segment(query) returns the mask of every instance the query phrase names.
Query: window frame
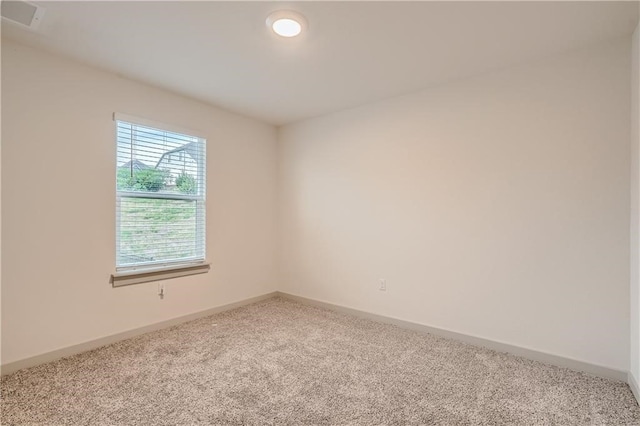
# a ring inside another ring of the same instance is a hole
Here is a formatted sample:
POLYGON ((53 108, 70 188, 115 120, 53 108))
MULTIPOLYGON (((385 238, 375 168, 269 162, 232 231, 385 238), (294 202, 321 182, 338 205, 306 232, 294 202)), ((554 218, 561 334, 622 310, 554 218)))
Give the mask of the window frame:
MULTIPOLYGON (((161 261, 136 265, 118 266, 118 259, 120 247, 120 229, 119 231, 121 209, 116 207, 115 251, 116 259, 115 273, 111 275, 110 281, 113 287, 117 287, 161 280, 197 274, 207 273, 210 268, 210 264, 206 262, 206 196, 207 189, 206 182, 206 146, 207 138, 199 132, 178 127, 142 118, 120 113, 113 113, 114 138, 117 150, 118 132, 118 121, 125 122, 132 124, 149 127, 163 131, 181 134, 200 139, 204 153, 204 158, 202 162, 202 167, 198 167, 198 182, 204 183, 202 194, 194 195, 168 193, 154 194, 148 192, 126 191, 119 191, 116 184, 115 191, 115 200, 118 207, 122 198, 139 198, 177 200, 195 200, 202 203, 204 217, 200 220, 196 217, 196 238, 202 238, 202 257, 186 258, 173 261, 161 261)), ((198 207, 195 214, 199 214, 198 207)))

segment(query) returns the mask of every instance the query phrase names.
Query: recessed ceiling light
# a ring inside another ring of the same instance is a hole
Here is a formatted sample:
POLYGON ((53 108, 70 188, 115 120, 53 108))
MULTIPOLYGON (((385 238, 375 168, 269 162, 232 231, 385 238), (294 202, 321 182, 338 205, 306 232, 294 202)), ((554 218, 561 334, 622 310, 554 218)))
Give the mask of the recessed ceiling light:
POLYGON ((295 11, 281 10, 282 11, 277 11, 270 14, 266 21, 267 26, 280 36, 288 38, 298 36, 307 26, 307 22, 303 15, 295 11))

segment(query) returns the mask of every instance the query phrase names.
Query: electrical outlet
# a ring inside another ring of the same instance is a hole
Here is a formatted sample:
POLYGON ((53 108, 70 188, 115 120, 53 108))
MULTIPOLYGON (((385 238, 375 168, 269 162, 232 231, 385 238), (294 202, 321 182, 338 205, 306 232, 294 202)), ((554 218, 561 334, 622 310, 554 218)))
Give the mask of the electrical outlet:
POLYGON ((386 280, 384 279, 380 279, 379 282, 379 290, 382 291, 386 291, 387 289, 386 280))

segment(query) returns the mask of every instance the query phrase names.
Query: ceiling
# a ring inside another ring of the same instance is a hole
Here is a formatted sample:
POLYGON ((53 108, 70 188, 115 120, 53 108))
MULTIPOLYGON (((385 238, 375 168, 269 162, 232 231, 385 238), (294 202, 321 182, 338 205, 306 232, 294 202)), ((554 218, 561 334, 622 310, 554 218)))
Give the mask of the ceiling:
POLYGON ((68 56, 89 64, 236 112, 278 125, 320 115, 521 63, 568 50, 632 34, 638 20, 638 2, 323 2, 135 2, 131 1, 91 2, 36 2, 47 10, 36 32, 2 22, 2 36, 29 45, 68 56), (300 38, 286 39, 276 36, 264 25, 269 12, 290 8, 305 14, 309 30, 300 38))

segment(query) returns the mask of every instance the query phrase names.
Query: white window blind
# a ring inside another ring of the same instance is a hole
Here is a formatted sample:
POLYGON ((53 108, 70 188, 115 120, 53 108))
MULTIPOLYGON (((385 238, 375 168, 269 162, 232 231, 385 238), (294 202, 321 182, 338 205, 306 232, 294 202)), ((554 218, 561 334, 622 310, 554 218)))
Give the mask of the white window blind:
POLYGON ((205 139, 120 119, 116 116, 117 135, 116 204, 116 270, 124 271, 203 262, 205 258, 205 216, 206 176, 205 139))

